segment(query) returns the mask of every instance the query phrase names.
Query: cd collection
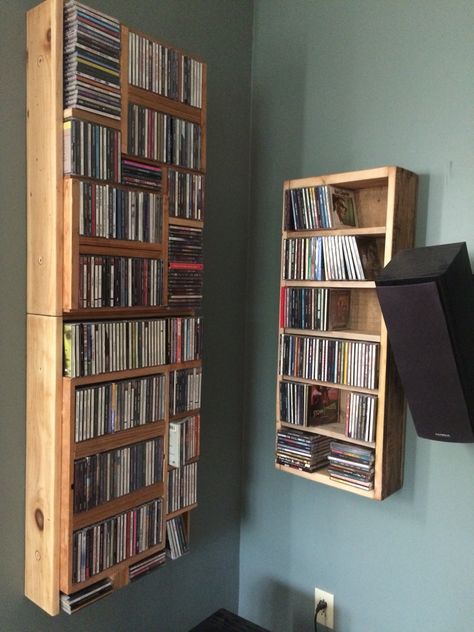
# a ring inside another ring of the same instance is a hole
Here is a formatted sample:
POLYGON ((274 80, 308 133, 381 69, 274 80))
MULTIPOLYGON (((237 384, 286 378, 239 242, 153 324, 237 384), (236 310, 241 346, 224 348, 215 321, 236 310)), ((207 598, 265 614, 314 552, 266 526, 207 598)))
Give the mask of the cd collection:
POLYGON ((188 411, 196 410, 200 408, 201 398, 202 371, 201 367, 190 369, 180 369, 170 373, 170 415, 173 416, 188 411))
POLYGON ((72 579, 74 583, 79 583, 122 561, 130 558, 162 542, 163 520, 163 500, 159 498, 103 521, 79 530, 73 533, 73 568, 72 579))
POLYGON ((201 355, 201 337, 202 319, 191 317, 177 317, 165 319, 130 320, 64 323, 64 376, 69 377, 78 377, 110 372, 185 362, 199 359, 201 355))
POLYGON ((152 192, 133 190, 107 184, 100 184, 93 182, 79 181, 79 232, 81 236, 123 240, 133 240, 150 243, 160 243, 162 238, 162 221, 163 208, 161 195, 152 192))
POLYGON ((119 21, 96 10, 85 6, 73 0, 66 0, 64 7, 64 108, 78 108, 119 120, 121 111, 120 80, 120 25, 119 21))
POLYGON ((79 442, 133 428, 164 419, 165 415, 165 375, 159 374, 150 376, 78 387, 75 390, 75 441, 79 442))
POLYGON ((377 361, 379 343, 308 336, 281 334, 280 345, 280 358, 279 369, 280 375, 333 383, 368 389, 376 389, 378 380, 377 361))
POLYGON ((181 516, 177 516, 167 521, 166 529, 167 531, 167 546, 166 551, 171 560, 177 559, 189 551, 187 535, 183 517, 181 516))
POLYGON ((192 174, 169 168, 168 173, 168 185, 169 213, 170 217, 176 217, 188 219, 202 220, 204 211, 204 176, 200 174, 192 174))
POLYGON ((96 454, 75 460, 74 465, 74 512, 78 513, 87 510, 163 480, 163 436, 151 440, 128 445, 124 447, 96 454))
POLYGON ((128 153, 134 156, 197 170, 201 169, 201 127, 194 123, 136 104, 130 104, 128 116, 128 153))
POLYGON ((300 430, 288 428, 282 428, 277 432, 276 461, 279 464, 294 468, 308 472, 312 472, 327 465, 329 450, 329 438, 317 434, 307 433, 300 430))
POLYGON ((168 471, 168 505, 167 509, 168 513, 172 513, 178 511, 196 503, 197 499, 197 463, 194 462, 178 468, 173 468, 168 471))
POLYGON ((170 466, 179 468, 199 456, 200 420, 200 415, 196 415, 170 422, 169 427, 169 445, 168 462, 170 466))
POLYGON ((163 305, 163 263, 162 259, 99 255, 79 255, 79 308, 86 308, 156 306, 163 305))

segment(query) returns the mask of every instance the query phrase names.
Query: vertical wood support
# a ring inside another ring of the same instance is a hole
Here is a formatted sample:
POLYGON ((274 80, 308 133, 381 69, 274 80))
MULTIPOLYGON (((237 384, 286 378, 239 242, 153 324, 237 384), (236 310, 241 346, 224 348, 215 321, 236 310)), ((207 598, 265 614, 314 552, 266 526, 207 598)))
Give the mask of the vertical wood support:
POLYGON ((27 231, 28 252, 27 265, 27 341, 28 351, 27 374, 26 522, 25 527, 25 595, 51 615, 59 613, 59 552, 61 404, 62 344, 62 252, 63 154, 62 131, 63 102, 62 54, 63 0, 46 0, 27 13, 27 231))
POLYGON ((120 69, 121 110, 121 152, 125 154, 128 152, 128 106, 129 100, 128 96, 129 90, 129 29, 123 25, 121 25, 121 46, 120 69))
MULTIPOLYGON (((381 331, 381 347, 385 348, 386 383, 383 410, 378 412, 383 414, 386 420, 383 438, 383 461, 380 465, 382 472, 382 484, 380 490, 380 498, 383 499, 401 487, 403 482, 406 404, 401 383, 388 340, 387 329, 383 321, 381 331)), ((414 246, 415 230, 415 221, 418 177, 414 174, 398 167, 388 167, 388 203, 385 263, 400 249, 410 248, 414 246)))
POLYGON ((62 267, 63 139, 63 135, 62 23, 63 8, 61 0, 47 0, 27 13, 27 119, 27 209, 28 213, 27 226, 28 255, 27 270, 27 312, 32 313, 58 316, 62 314, 62 267))
POLYGON ((63 223, 64 229, 63 246, 63 268, 61 277, 63 280, 63 311, 70 311, 79 308, 79 212, 80 184, 78 180, 73 178, 64 178, 64 202, 63 223))
POLYGON ((60 499, 60 454, 62 391, 62 319, 58 317, 27 315, 27 344, 29 349, 27 365, 27 427, 25 537, 25 595, 51 615, 59 613, 59 549, 60 499))

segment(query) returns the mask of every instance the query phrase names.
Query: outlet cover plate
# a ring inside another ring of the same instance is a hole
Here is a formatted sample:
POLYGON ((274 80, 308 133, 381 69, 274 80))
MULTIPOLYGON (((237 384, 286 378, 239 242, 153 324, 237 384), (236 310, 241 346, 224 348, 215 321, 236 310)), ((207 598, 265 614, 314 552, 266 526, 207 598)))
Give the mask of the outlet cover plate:
POLYGON ((315 609, 320 600, 326 601, 327 605, 326 611, 320 612, 318 615, 318 623, 323 624, 327 628, 334 631, 334 595, 328 592, 322 590, 318 588, 315 588, 315 609))

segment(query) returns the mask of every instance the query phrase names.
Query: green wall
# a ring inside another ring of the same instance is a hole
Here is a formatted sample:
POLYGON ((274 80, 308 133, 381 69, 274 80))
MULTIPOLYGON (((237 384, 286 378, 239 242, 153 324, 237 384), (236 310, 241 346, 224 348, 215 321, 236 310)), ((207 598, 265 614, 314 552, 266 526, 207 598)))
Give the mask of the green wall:
POLYGON ((273 457, 281 192, 284 179, 391 164, 403 166, 420 174, 417 226, 417 245, 465 241, 474 255, 474 81, 474 5, 471 0, 255 0, 252 78, 252 190, 249 241, 247 304, 247 392, 244 419, 244 454, 240 568, 240 612, 275 632, 310 632, 315 585, 335 594, 337 632, 473 632, 474 545, 474 446, 432 442, 416 438, 411 418, 408 422, 404 489, 380 504, 273 470, 273 457))
POLYGON ((0 626, 1 632, 101 631, 132 632, 184 632, 221 606, 237 609, 238 589, 240 462, 240 432, 244 329, 241 307, 244 301, 246 235, 245 230, 248 202, 249 116, 250 100, 249 91, 252 24, 251 0, 156 0, 130 2, 123 0, 91 0, 86 2, 115 16, 128 25, 204 58, 209 65, 207 226, 206 230, 205 371, 203 398, 202 457, 199 472, 200 507, 192 516, 192 554, 167 566, 70 618, 63 614, 52 620, 23 596, 25 396, 26 189, 25 174, 25 11, 36 4, 33 0, 0 0, 0 75, 1 79, 0 186, 1 227, 0 232, 1 341, 0 354, 0 626))

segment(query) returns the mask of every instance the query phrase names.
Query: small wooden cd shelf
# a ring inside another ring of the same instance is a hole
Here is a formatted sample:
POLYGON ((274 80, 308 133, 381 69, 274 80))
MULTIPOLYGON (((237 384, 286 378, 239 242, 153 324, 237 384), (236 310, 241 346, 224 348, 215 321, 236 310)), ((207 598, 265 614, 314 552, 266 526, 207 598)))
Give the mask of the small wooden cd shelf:
POLYGON ((27 336, 27 431, 25 595, 52 616, 58 614, 61 605, 69 614, 162 564, 167 556, 174 559, 187 551, 190 532, 190 513, 196 506, 196 471, 199 452, 201 357, 202 240, 206 162, 206 63, 183 51, 126 28, 115 19, 73 0, 46 0, 27 12, 27 111, 28 245, 27 336), (141 121, 131 120, 132 104, 143 108, 141 121), (128 141, 132 132, 138 139, 138 153, 128 141), (85 49, 78 45, 78 32, 88 41, 85 49), (144 157, 152 151, 159 159, 144 157))
POLYGON ((380 501, 401 487, 403 476, 405 402, 391 353, 375 289, 374 274, 389 261, 399 249, 412 247, 414 239, 417 176, 404 169, 392 166, 288 181, 284 185, 280 287, 279 361, 277 376, 276 416, 277 422, 276 469, 380 501), (353 215, 347 220, 336 217, 336 204, 347 198, 345 209, 353 209, 353 215), (341 301, 343 312, 338 311, 337 300, 341 301))

